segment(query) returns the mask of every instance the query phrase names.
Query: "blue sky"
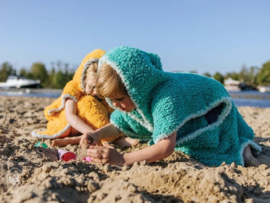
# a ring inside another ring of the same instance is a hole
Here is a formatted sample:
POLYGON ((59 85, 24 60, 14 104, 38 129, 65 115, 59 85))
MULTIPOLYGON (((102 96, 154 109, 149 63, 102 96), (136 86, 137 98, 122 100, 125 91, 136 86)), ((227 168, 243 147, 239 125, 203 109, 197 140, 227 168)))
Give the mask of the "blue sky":
POLYGON ((175 70, 182 71, 191 71, 195 70, 199 73, 209 72, 212 74, 218 71, 223 74, 234 71, 238 72, 244 64, 247 67, 255 66, 261 67, 263 63, 270 60, 270 0, 189 0, 138 0, 134 1, 124 0, 105 1, 77 0, 54 1, 50 0, 29 0, 25 1, 19 0, 0 0, 0 63, 7 61, 18 69, 22 67, 30 68, 32 62, 43 62, 49 70, 53 61, 61 60, 68 63, 74 67, 78 65, 87 53, 97 48, 108 50, 117 46, 125 45, 139 48, 146 51, 157 53, 161 58, 164 70, 169 71, 175 70))

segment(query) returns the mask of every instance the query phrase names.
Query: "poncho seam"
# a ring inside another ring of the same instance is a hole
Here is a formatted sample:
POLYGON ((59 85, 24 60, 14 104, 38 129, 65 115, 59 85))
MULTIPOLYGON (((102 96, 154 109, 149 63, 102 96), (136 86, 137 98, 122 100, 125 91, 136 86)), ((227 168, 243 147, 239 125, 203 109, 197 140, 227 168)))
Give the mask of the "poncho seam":
MULTIPOLYGON (((153 127, 149 121, 146 118, 142 112, 138 107, 139 106, 135 101, 133 97, 128 93, 128 94, 135 105, 137 110, 138 111, 142 118, 142 120, 131 114, 132 113, 123 112, 138 122, 142 125, 148 130, 151 132, 153 132, 153 127)), ((124 75, 122 71, 120 69, 115 63, 111 61, 105 56, 104 56, 100 59, 99 63, 99 67, 102 63, 107 63, 109 65, 113 68, 114 68, 117 73, 121 78, 121 79, 125 86, 127 91, 128 92, 130 88, 130 84, 129 86, 127 81, 126 83, 126 79, 122 76, 124 75)), ((118 108, 117 108, 117 109, 121 110, 118 108)), ((113 108, 115 108, 114 106, 113 108)))
POLYGON ((99 59, 98 58, 94 58, 89 60, 85 63, 82 73, 81 80, 81 87, 85 94, 85 92, 86 92, 84 83, 84 79, 86 75, 86 71, 87 71, 89 65, 95 62, 98 63, 99 61, 99 59))
POLYGON ((243 155, 245 148, 249 145, 256 150, 260 152, 261 151, 261 147, 253 141, 252 140, 248 140, 248 141, 243 144, 242 144, 241 148, 240 153, 239 155, 241 160, 240 161, 243 166, 244 166, 244 159, 243 155))
POLYGON ((73 96, 69 94, 65 94, 60 97, 62 97, 61 100, 61 106, 58 108, 48 110, 48 115, 52 115, 52 113, 58 112, 64 109, 65 101, 68 97, 69 98, 73 100, 77 103, 77 101, 76 97, 73 96))
POLYGON ((45 138, 52 139, 56 138, 60 136, 65 132, 72 126, 68 123, 64 128, 62 131, 60 131, 57 133, 53 135, 45 135, 36 133, 36 131, 32 131, 31 134, 33 137, 45 138))
POLYGON ((201 116, 205 114, 214 107, 224 102, 228 104, 229 105, 225 112, 221 115, 223 115, 218 121, 211 125, 209 125, 206 127, 198 130, 188 135, 183 138, 176 141, 176 145, 182 144, 183 142, 194 139, 195 138, 204 131, 207 130, 214 128, 221 124, 226 117, 227 117, 229 113, 232 108, 231 98, 227 97, 224 97, 219 100, 212 103, 207 107, 206 106, 206 110, 202 110, 196 113, 197 114, 192 114, 184 120, 183 121, 183 122, 170 132, 165 134, 161 134, 157 136, 154 140, 154 143, 156 143, 162 139, 169 137, 172 133, 177 132, 188 120, 201 116))

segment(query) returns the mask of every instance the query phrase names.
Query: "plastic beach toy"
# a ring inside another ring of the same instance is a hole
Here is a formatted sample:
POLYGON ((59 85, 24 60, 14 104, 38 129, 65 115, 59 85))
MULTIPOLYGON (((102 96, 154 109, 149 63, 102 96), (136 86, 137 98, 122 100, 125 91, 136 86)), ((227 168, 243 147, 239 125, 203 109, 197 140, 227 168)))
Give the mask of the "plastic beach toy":
POLYGON ((91 159, 91 158, 92 157, 84 157, 81 159, 89 162, 93 161, 91 159))
POLYGON ((76 155, 72 152, 67 151, 60 149, 58 149, 58 153, 59 159, 61 159, 67 162, 67 161, 72 160, 76 160, 76 155))
POLYGON ((48 146, 43 142, 40 141, 38 142, 33 146, 35 147, 39 147, 48 148, 48 146))

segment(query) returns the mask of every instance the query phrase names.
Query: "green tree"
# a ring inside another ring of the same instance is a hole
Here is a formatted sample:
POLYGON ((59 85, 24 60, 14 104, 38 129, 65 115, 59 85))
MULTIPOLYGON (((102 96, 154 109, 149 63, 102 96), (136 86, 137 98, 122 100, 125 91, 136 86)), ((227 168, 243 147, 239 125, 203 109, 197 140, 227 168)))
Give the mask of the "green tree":
POLYGON ((62 71, 60 70, 56 73, 55 77, 56 81, 55 88, 56 88, 60 89, 64 87, 66 83, 65 81, 65 77, 62 71))
POLYGON ((64 65, 64 71, 65 69, 64 73, 65 81, 66 83, 70 81, 71 80, 72 80, 73 75, 74 74, 70 73, 69 65, 70 64, 66 63, 64 65))
POLYGON ((238 75, 239 76, 239 80, 244 81, 248 81, 249 73, 248 75, 248 70, 244 64, 240 71, 238 75))
POLYGON ((225 76, 225 78, 232 78, 234 80, 239 80, 239 77, 238 73, 234 72, 230 73, 227 73, 225 76))
POLYGON ((257 82, 257 76, 260 69, 257 67, 253 66, 249 68, 249 76, 251 85, 256 86, 257 85, 256 80, 257 82))
POLYGON ((19 72, 19 75, 22 76, 26 77, 26 79, 29 75, 28 70, 27 72, 26 68, 21 68, 19 72))
POLYGON ((239 80, 243 81, 246 85, 253 86, 257 85, 256 84, 256 79, 258 72, 259 68, 254 66, 250 67, 251 68, 246 68, 244 65, 238 75, 239 80))
POLYGON ((52 88, 56 88, 60 89, 64 87, 68 81, 69 82, 73 78, 74 72, 71 72, 68 63, 64 63, 60 61, 56 61, 58 62, 51 62, 51 70, 49 76, 50 83, 48 87, 52 88))
POLYGON ((49 75, 49 79, 50 83, 49 82, 48 87, 53 88, 55 88, 56 84, 56 78, 55 74, 56 76, 55 66, 54 62, 51 62, 51 70, 49 75))
POLYGON ((195 70, 192 70, 188 72, 192 73, 197 73, 197 71, 195 70))
POLYGON ((32 78, 38 80, 36 79, 40 80, 42 85, 46 86, 48 82, 48 75, 45 65, 41 63, 37 62, 38 63, 33 63, 32 68, 31 66, 31 70, 32 78))
POLYGON ((258 68, 254 66, 250 67, 251 68, 246 68, 244 65, 241 70, 238 75, 239 75, 239 79, 245 83, 247 85, 251 86, 255 86, 255 81, 259 68, 258 68))
POLYGON ((208 72, 203 73, 203 75, 207 77, 212 77, 210 73, 208 72))
POLYGON ((256 80, 259 85, 270 85, 270 61, 269 61, 265 63, 264 63, 262 67, 259 71, 257 75, 257 76, 256 80))
MULTIPOLYGON (((63 66, 63 62, 58 60, 56 63, 57 68, 58 70, 55 76, 56 82, 56 88, 60 89, 64 87, 67 81, 66 80, 66 74, 64 70, 64 72, 62 71, 63 67, 61 66, 63 66)), ((64 69, 66 69, 65 67, 64 69)))
POLYGON ((224 80, 224 77, 221 73, 217 72, 216 72, 213 77, 213 78, 223 84, 224 80))
POLYGON ((1 66, 0 73, 0 80, 1 82, 5 82, 7 79, 9 75, 16 75, 16 70, 14 70, 12 66, 8 62, 4 62, 1 66))

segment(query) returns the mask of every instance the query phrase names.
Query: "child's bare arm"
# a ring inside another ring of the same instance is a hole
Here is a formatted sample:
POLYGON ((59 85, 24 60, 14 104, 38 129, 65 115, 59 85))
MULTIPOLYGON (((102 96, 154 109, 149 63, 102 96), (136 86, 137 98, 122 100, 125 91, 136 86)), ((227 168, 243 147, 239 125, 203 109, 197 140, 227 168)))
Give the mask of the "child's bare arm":
POLYGON ((98 129, 94 131, 90 131, 83 134, 82 139, 81 137, 80 145, 82 145, 82 143, 91 144, 95 145, 100 143, 101 139, 112 138, 116 138, 121 134, 118 130, 114 125, 109 123, 101 128, 98 129))
POLYGON ((68 122, 72 127, 73 128, 82 133, 82 134, 88 132, 93 131, 93 129, 83 121, 80 117, 76 115, 76 102, 70 99, 67 99, 65 103, 65 108, 66 118, 68 122))
POLYGON ((123 166, 124 165, 131 165, 136 162, 144 161, 145 160, 149 162, 153 162, 167 157, 171 155, 173 152, 175 147, 176 137, 176 132, 172 134, 171 135, 171 136, 160 141, 156 144, 138 151, 133 152, 124 154, 120 154, 117 150, 109 147, 100 147, 90 146, 90 148, 88 151, 88 156, 91 156, 92 160, 97 163, 107 163, 115 165, 123 166))
POLYGON ((122 165, 131 165, 135 162, 138 162, 146 160, 148 163, 153 162, 167 157, 171 155, 174 151, 176 139, 176 132, 172 134, 167 138, 161 140, 156 144, 138 151, 133 152, 125 154, 124 155, 124 164, 122 165))

